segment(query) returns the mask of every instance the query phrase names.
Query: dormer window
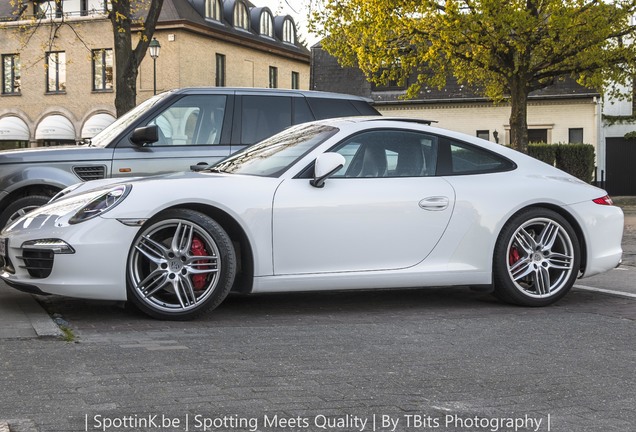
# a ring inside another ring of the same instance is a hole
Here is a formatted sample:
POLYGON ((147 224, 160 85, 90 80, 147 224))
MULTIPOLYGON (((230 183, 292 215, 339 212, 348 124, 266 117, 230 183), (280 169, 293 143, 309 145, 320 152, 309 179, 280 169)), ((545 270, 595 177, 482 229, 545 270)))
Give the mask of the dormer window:
POLYGON ((35 15, 40 18, 59 18, 63 16, 73 17, 78 16, 90 16, 98 14, 102 14, 107 12, 107 4, 106 0, 45 0, 43 1, 34 1, 35 15))
POLYGON ((273 38, 274 34, 273 23, 273 18, 271 14, 266 11, 262 11, 260 19, 260 34, 263 35, 268 36, 273 38))
POLYGON ((221 0, 205 0, 205 18, 220 21, 221 19, 221 0))
POLYGON ((34 2, 35 14, 38 18, 48 18, 46 19, 55 18, 60 18, 63 14, 63 10, 62 3, 54 0, 47 0, 49 1, 34 2))
POLYGON ((234 27, 246 30, 250 29, 249 28, 249 13, 246 4, 240 1, 235 3, 234 14, 234 27))
POLYGON ((285 19, 284 23, 283 24, 283 42, 284 42, 296 45, 296 32, 294 24, 292 20, 290 19, 285 19))

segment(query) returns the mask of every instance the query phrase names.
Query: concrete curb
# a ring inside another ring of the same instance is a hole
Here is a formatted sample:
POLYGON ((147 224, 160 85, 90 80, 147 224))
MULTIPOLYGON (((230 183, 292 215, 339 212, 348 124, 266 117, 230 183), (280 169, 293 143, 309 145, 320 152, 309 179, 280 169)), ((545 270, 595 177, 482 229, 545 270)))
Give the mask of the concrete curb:
POLYGON ((29 420, 24 420, 11 419, 7 420, 0 420, 0 432, 38 432, 38 429, 33 421, 29 420))
POLYGON ((58 338, 64 336, 58 325, 52 320, 48 314, 36 300, 33 296, 26 296, 18 300, 18 304, 20 308, 24 313, 31 324, 34 330, 39 338, 58 338))

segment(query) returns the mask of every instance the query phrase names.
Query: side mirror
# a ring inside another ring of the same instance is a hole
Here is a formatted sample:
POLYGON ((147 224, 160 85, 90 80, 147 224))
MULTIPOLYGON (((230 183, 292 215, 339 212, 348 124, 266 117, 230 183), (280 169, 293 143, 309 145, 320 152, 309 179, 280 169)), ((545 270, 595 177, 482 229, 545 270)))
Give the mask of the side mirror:
POLYGON ((143 146, 147 144, 157 142, 159 139, 158 125, 151 125, 134 129, 130 139, 132 143, 138 145, 143 146))
POLYGON ((320 155, 316 158, 314 166, 314 178, 310 182, 311 185, 318 188, 323 188, 325 180, 337 172, 345 165, 346 162, 345 157, 338 153, 328 152, 320 155))

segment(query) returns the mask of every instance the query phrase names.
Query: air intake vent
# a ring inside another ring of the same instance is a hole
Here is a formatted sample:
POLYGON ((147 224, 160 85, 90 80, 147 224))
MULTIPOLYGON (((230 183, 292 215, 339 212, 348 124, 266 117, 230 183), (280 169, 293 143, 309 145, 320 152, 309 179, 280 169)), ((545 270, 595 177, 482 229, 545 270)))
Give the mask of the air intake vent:
POLYGON ((73 167, 74 172, 81 180, 85 181, 96 180, 105 178, 106 167, 102 165, 96 166, 81 166, 73 167))
POLYGON ((52 270, 54 258, 54 254, 52 251, 44 250, 31 250, 23 249, 23 256, 18 258, 24 259, 25 265, 21 267, 26 269, 32 278, 45 278, 49 276, 52 270))

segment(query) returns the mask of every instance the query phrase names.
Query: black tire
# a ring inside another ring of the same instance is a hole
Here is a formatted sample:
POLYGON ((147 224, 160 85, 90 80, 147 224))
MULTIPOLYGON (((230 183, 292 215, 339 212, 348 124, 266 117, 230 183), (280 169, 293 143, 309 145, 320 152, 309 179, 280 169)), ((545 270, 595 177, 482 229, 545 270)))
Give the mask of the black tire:
POLYGON ((543 208, 529 208, 518 213, 509 220, 503 228, 495 245, 493 268, 494 294, 501 300, 509 303, 526 306, 545 306, 553 303, 565 296, 574 284, 580 269, 581 256, 579 240, 571 225, 564 217, 552 210, 543 208))
POLYGON ((7 225, 28 212, 45 204, 51 199, 51 197, 40 195, 32 195, 17 199, 7 206, 0 215, 0 229, 4 228, 7 225))
POLYGON ((211 218, 202 213, 186 209, 173 209, 165 212, 147 222, 142 228, 131 245, 127 262, 127 287, 129 300, 143 312, 155 318, 165 320, 189 320, 215 308, 222 302, 230 291, 234 282, 237 265, 236 255, 230 238, 223 228, 211 218))

